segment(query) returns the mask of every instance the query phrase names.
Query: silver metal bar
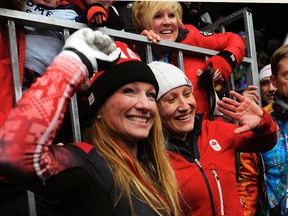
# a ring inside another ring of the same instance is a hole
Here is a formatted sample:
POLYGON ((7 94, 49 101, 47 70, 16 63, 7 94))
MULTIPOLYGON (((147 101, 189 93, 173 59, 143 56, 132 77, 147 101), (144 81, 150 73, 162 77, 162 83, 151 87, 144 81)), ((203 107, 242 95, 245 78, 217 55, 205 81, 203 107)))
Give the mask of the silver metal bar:
POLYGON ((14 86, 14 104, 18 103, 18 102, 22 96, 22 90, 21 86, 20 73, 18 57, 17 43, 16 34, 16 30, 14 21, 8 20, 7 23, 8 32, 9 36, 9 47, 10 51, 11 63, 12 74, 14 86))
POLYGON ((178 67, 185 73, 184 64, 183 52, 182 51, 178 51, 177 60, 178 67))
POLYGON ((149 63, 153 61, 153 59, 152 48, 150 44, 147 44, 145 48, 146 60, 147 62, 145 63, 149 63))
POLYGON ((28 204, 29 216, 37 216, 36 205, 35 201, 35 197, 34 193, 28 190, 27 191, 28 204))
MULTIPOLYGON (((76 142, 80 142, 81 140, 81 131, 80 126, 79 115, 77 99, 77 95, 75 94, 74 94, 71 99, 69 104, 70 110, 71 120, 73 135, 73 140, 76 142)), ((69 30, 70 29, 65 28, 63 30, 63 35, 65 42, 70 35, 69 30)))
MULTIPOLYGON (((252 13, 249 11, 245 11, 243 12, 244 18, 244 22, 247 40, 246 49, 246 56, 251 59, 251 61, 247 68, 246 75, 246 81, 248 85, 254 85, 258 87, 258 93, 261 97, 260 90, 259 75, 258 71, 257 54, 255 44, 255 40, 253 22, 252 13)), ((262 106, 261 101, 260 99, 259 105, 262 106)))
POLYGON ((246 7, 242 9, 233 13, 232 14, 222 18, 215 22, 214 22, 211 24, 200 29, 203 31, 207 31, 211 32, 215 30, 218 30, 221 25, 225 26, 229 24, 234 22, 235 21, 243 18, 243 13, 246 13, 248 10, 249 12, 252 11, 248 8, 246 7))

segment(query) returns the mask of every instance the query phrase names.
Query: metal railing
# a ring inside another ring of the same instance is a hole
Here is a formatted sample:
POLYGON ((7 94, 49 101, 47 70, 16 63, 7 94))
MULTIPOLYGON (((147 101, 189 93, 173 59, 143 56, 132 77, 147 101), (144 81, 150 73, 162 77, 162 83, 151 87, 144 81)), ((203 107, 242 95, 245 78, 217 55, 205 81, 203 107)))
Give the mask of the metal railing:
MULTIPOLYGON (((11 67, 13 75, 14 89, 14 102, 17 103, 22 96, 18 59, 18 54, 16 38, 16 26, 29 26, 41 29, 47 29, 62 32, 65 40, 75 31, 88 25, 80 23, 37 15, 32 14, 8 9, 0 8, 0 20, 1 24, 5 23, 7 27, 7 31, 9 36, 9 44, 11 59, 11 67)), ((170 51, 177 52, 178 67, 184 71, 183 56, 186 55, 196 55, 202 57, 209 57, 218 53, 218 51, 167 41, 160 41, 159 43, 155 44, 151 42, 144 36, 136 34, 105 28, 99 28, 99 29, 114 39, 130 44, 139 45, 145 47, 147 63, 152 61, 152 48, 163 49, 170 51)), ((221 33, 225 31, 225 26, 239 19, 244 19, 245 30, 247 34, 248 41, 247 48, 247 52, 241 64, 247 65, 246 79, 248 84, 259 86, 257 60, 255 45, 252 15, 248 7, 234 13, 229 16, 225 17, 202 30, 208 31, 212 31, 221 29, 221 33)), ((70 107, 72 124, 73 136, 75 142, 81 141, 81 136, 79 120, 77 100, 76 95, 71 98, 70 107)), ((36 210, 34 196, 29 190, 28 192, 29 210, 31 216, 37 216, 36 210)), ((232 75, 231 77, 231 83, 233 83, 232 75)))
MULTIPOLYGON (((22 95, 19 72, 18 59, 18 53, 16 43, 16 25, 29 26, 41 29, 41 28, 63 32, 64 38, 65 40, 72 33, 80 28, 87 27, 87 25, 81 23, 53 18, 7 9, 0 8, 0 20, 7 23, 8 33, 9 31, 9 44, 11 56, 14 87, 14 92, 15 104, 20 99, 22 95)), ((149 41, 145 36, 111 29, 104 27, 98 29, 104 32, 116 40, 131 44, 139 45, 145 47, 147 63, 152 61, 152 48, 160 49, 164 49, 178 53, 178 67, 184 71, 183 55, 193 55, 210 57, 218 53, 218 51, 167 41, 160 41, 159 43, 155 44, 149 41)), ((247 52, 241 64, 247 65, 246 79, 248 84, 252 84, 259 87, 258 76, 257 58, 256 54, 252 14, 248 8, 244 8, 200 30, 213 31, 220 28, 223 33, 225 30, 225 26, 239 19, 244 19, 245 30, 247 34, 248 41, 247 46, 247 52)), ((74 140, 79 142, 81 139, 76 96, 74 96, 71 101, 70 105, 74 140)), ((234 83, 232 75, 230 83, 234 83)))

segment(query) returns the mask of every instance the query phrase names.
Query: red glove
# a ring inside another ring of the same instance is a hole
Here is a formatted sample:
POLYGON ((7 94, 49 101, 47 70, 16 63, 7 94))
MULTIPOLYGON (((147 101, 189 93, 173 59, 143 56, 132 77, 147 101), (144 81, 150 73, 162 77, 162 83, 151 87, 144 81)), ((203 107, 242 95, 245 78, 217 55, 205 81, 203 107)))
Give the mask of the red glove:
POLYGON ((200 70, 205 71, 207 67, 211 64, 213 69, 214 74, 212 75, 214 83, 220 83, 228 79, 232 72, 232 71, 236 65, 236 60, 235 56, 231 52, 224 50, 216 55, 211 57, 208 59, 206 61, 202 69, 200 70))

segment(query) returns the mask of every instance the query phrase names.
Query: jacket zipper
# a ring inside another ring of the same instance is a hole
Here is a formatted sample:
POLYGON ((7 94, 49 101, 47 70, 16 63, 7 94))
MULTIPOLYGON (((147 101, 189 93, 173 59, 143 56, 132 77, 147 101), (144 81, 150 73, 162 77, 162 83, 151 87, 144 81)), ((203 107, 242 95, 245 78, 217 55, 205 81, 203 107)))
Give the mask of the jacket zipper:
POLYGON ((219 178, 215 169, 212 169, 212 172, 214 175, 217 185, 220 198, 220 207, 221 215, 223 216, 225 215, 224 210, 224 206, 223 197, 221 184, 219 178))
POLYGON ((212 192, 208 179, 204 171, 204 170, 201 165, 199 160, 196 158, 195 157, 194 161, 199 168, 203 177, 207 187, 210 200, 212 215, 215 216, 216 216, 215 208, 214 203, 212 192))

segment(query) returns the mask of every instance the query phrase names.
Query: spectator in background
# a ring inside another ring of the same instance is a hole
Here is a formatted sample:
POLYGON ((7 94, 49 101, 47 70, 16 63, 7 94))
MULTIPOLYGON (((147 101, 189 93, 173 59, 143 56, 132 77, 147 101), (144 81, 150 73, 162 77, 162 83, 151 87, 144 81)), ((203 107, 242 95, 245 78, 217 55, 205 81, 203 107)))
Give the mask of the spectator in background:
POLYGON ((287 191, 288 171, 288 142, 287 138, 288 134, 288 82, 287 78, 288 64, 288 45, 283 45, 274 52, 270 59, 271 65, 272 74, 270 78, 271 82, 277 89, 274 98, 273 106, 273 110, 270 114, 278 127, 278 140, 274 148, 267 152, 262 154, 263 156, 264 167, 265 169, 264 175, 266 182, 266 187, 267 199, 269 203, 269 215, 287 215, 288 211, 287 200, 288 195, 287 191))
MULTIPOLYGON (((207 76, 212 76, 216 91, 220 92, 224 92, 225 81, 228 79, 236 65, 241 62, 244 56, 244 52, 245 44, 239 35, 230 32, 214 34, 200 31, 192 25, 183 25, 182 20, 182 9, 180 3, 176 1, 135 1, 132 8, 133 12, 133 21, 136 32, 145 36, 154 43, 158 43, 160 40, 164 40, 186 44, 203 48, 218 50, 218 54, 206 60, 198 56, 184 55, 184 72, 194 85, 194 93, 197 103, 197 113, 204 113, 204 118, 212 118, 213 112, 215 110, 210 109, 209 102, 208 90, 200 87, 199 82, 198 70, 205 71, 211 64, 213 72, 207 76)), ((177 63, 176 53, 167 52, 163 50, 158 49, 153 51, 153 59, 171 63, 176 65, 177 63)))
MULTIPOLYGON (((249 176, 243 172, 245 178, 254 183, 263 177, 265 181, 264 188, 264 200, 259 204, 264 204, 264 206, 260 206, 260 210, 264 211, 264 215, 270 215, 274 216, 287 215, 287 204, 288 158, 287 138, 288 130, 288 85, 286 75, 287 77, 288 65, 288 45, 283 45, 275 51, 271 57, 271 69, 272 73, 270 80, 273 85, 277 90, 274 96, 274 100, 272 106, 272 110, 270 114, 278 128, 278 139, 274 148, 262 154, 263 172, 257 170, 259 167, 253 167, 257 172, 249 170, 249 176)), ((242 183, 240 190, 243 194, 239 196, 245 199, 245 193, 249 194, 250 189, 243 184, 242 183)), ((252 206, 252 214, 256 207, 252 205, 248 203, 247 209, 252 206)), ((261 187, 257 194, 262 194, 261 187)), ((249 201, 249 196, 246 196, 247 200, 249 201)), ((253 161, 250 157, 250 161, 254 162, 257 160, 253 161)), ((255 198, 250 200, 255 202, 255 198)))
POLYGON ((265 51, 265 42, 263 33, 259 30, 254 30, 255 44, 256 48, 257 58, 258 70, 261 71, 259 70, 265 66, 265 65, 269 64, 269 60, 270 58, 265 51))
MULTIPOLYGON (((270 79, 271 74, 272 76, 271 66, 272 65, 268 64, 261 69, 259 73, 259 81, 260 87, 261 101, 262 107, 266 107, 266 109, 268 112, 272 111, 272 103, 274 100, 274 96, 277 89, 275 87, 272 83, 270 79)), ((256 90, 257 90, 257 86, 251 85, 247 87, 243 93, 243 97, 244 96, 252 100, 258 104, 260 104, 259 102, 260 98, 256 90)))
POLYGON ((115 6, 115 7, 119 13, 120 18, 122 19, 125 24, 124 30, 125 32, 136 33, 133 25, 132 14, 132 5, 133 1, 114 1, 113 6, 115 6))
POLYGON ((117 30, 124 30, 125 24, 121 17, 120 16, 118 10, 113 5, 115 1, 107 0, 91 0, 89 5, 88 6, 84 11, 82 16, 81 17, 80 21, 84 23, 89 23, 87 24, 91 27, 104 27, 111 28, 117 30), (92 19, 91 15, 93 15, 92 19))
MULTIPOLYGON (((63 0, 53 0, 49 1, 39 0, 26 0, 23 10, 26 12, 49 17, 81 22, 86 24, 91 27, 98 27, 106 25, 119 29, 122 29, 123 25, 119 25, 119 19, 112 16, 118 16, 116 12, 112 13, 113 8, 111 5, 114 1, 102 1, 89 4, 83 11, 76 5, 63 0), (107 18, 109 13, 109 19, 107 18)), ((25 77, 23 85, 23 90, 26 90, 35 81, 37 77, 42 76, 56 55, 61 51, 64 44, 63 34, 60 32, 44 29, 35 29, 35 28, 25 26, 25 33, 26 46, 25 51, 25 77)))
POLYGON ((159 87, 156 78, 148 65, 140 61, 139 57, 124 44, 120 42, 113 43, 110 37, 98 31, 93 31, 88 28, 83 28, 71 35, 66 41, 63 49, 48 68, 46 73, 42 76, 29 88, 0 129, 0 156, 1 180, 12 181, 23 185, 39 194, 43 194, 51 198, 57 198, 62 201, 63 209, 62 215, 79 215, 83 216, 100 215, 133 215, 144 216, 181 215, 176 180, 165 150, 161 124, 156 102, 159 87), (89 91, 89 96, 86 100, 89 119, 84 135, 84 142, 71 144, 52 145, 52 141, 60 126, 70 98, 78 91, 89 91), (90 77, 90 86, 84 86, 90 77), (18 122, 19 127, 15 127, 15 122, 18 122))
POLYGON ((274 38, 270 38, 267 42, 267 44, 265 48, 266 52, 269 57, 271 57, 276 50, 281 47, 282 44, 280 40, 274 38))
MULTIPOLYGON (((45 29, 37 29, 33 27, 25 26, 25 54, 24 75, 23 90, 26 90, 35 81, 37 77, 42 76, 46 69, 50 64, 54 58, 62 49, 64 42, 64 40, 61 32, 54 31, 45 29)), ((74 5, 69 4, 65 1, 51 0, 52 1, 36 0, 26 0, 23 9, 24 12, 60 19, 71 20, 75 21, 76 19, 82 12, 79 8, 74 5)))
POLYGON ((207 25, 212 24, 212 21, 210 16, 208 12, 203 13, 203 12, 201 9, 201 2, 180 2, 183 12, 183 17, 182 15, 183 20, 183 24, 191 24, 196 27, 200 29, 207 26, 207 25))
POLYGON ((170 64, 155 61, 149 64, 156 77, 159 85, 159 94, 157 98, 157 103, 163 126, 164 133, 168 141, 167 148, 169 153, 171 165, 174 169, 183 198, 182 209, 185 216, 222 215, 233 216, 231 215, 244 216, 244 212, 238 195, 236 183, 235 156, 236 152, 240 151, 259 152, 264 152, 270 149, 275 145, 277 138, 277 129, 275 124, 269 114, 249 99, 246 98, 235 92, 231 91, 230 94, 237 99, 237 102, 229 98, 224 97, 218 102, 218 106, 219 111, 236 121, 240 122, 240 126, 222 121, 216 121, 202 120, 203 116, 196 113, 197 104, 193 95, 193 87, 191 83, 180 69, 170 64))
MULTIPOLYGON (((267 201, 265 197, 265 182, 263 176, 264 169, 263 171, 262 155, 259 153, 255 153, 242 152, 240 155, 240 160, 238 185, 238 189, 239 195, 243 205, 246 216, 252 216, 256 215, 258 216, 267 214, 264 212, 267 211, 267 201)), ((270 64, 262 68, 259 73, 260 90, 261 96, 262 107, 271 114, 272 108, 272 103, 274 99, 274 96, 276 89, 273 85, 270 80, 270 76, 272 75, 271 66, 270 64)), ((257 92, 257 87, 252 85, 251 85, 243 92, 243 96, 246 97, 259 104, 260 97, 257 92)))

